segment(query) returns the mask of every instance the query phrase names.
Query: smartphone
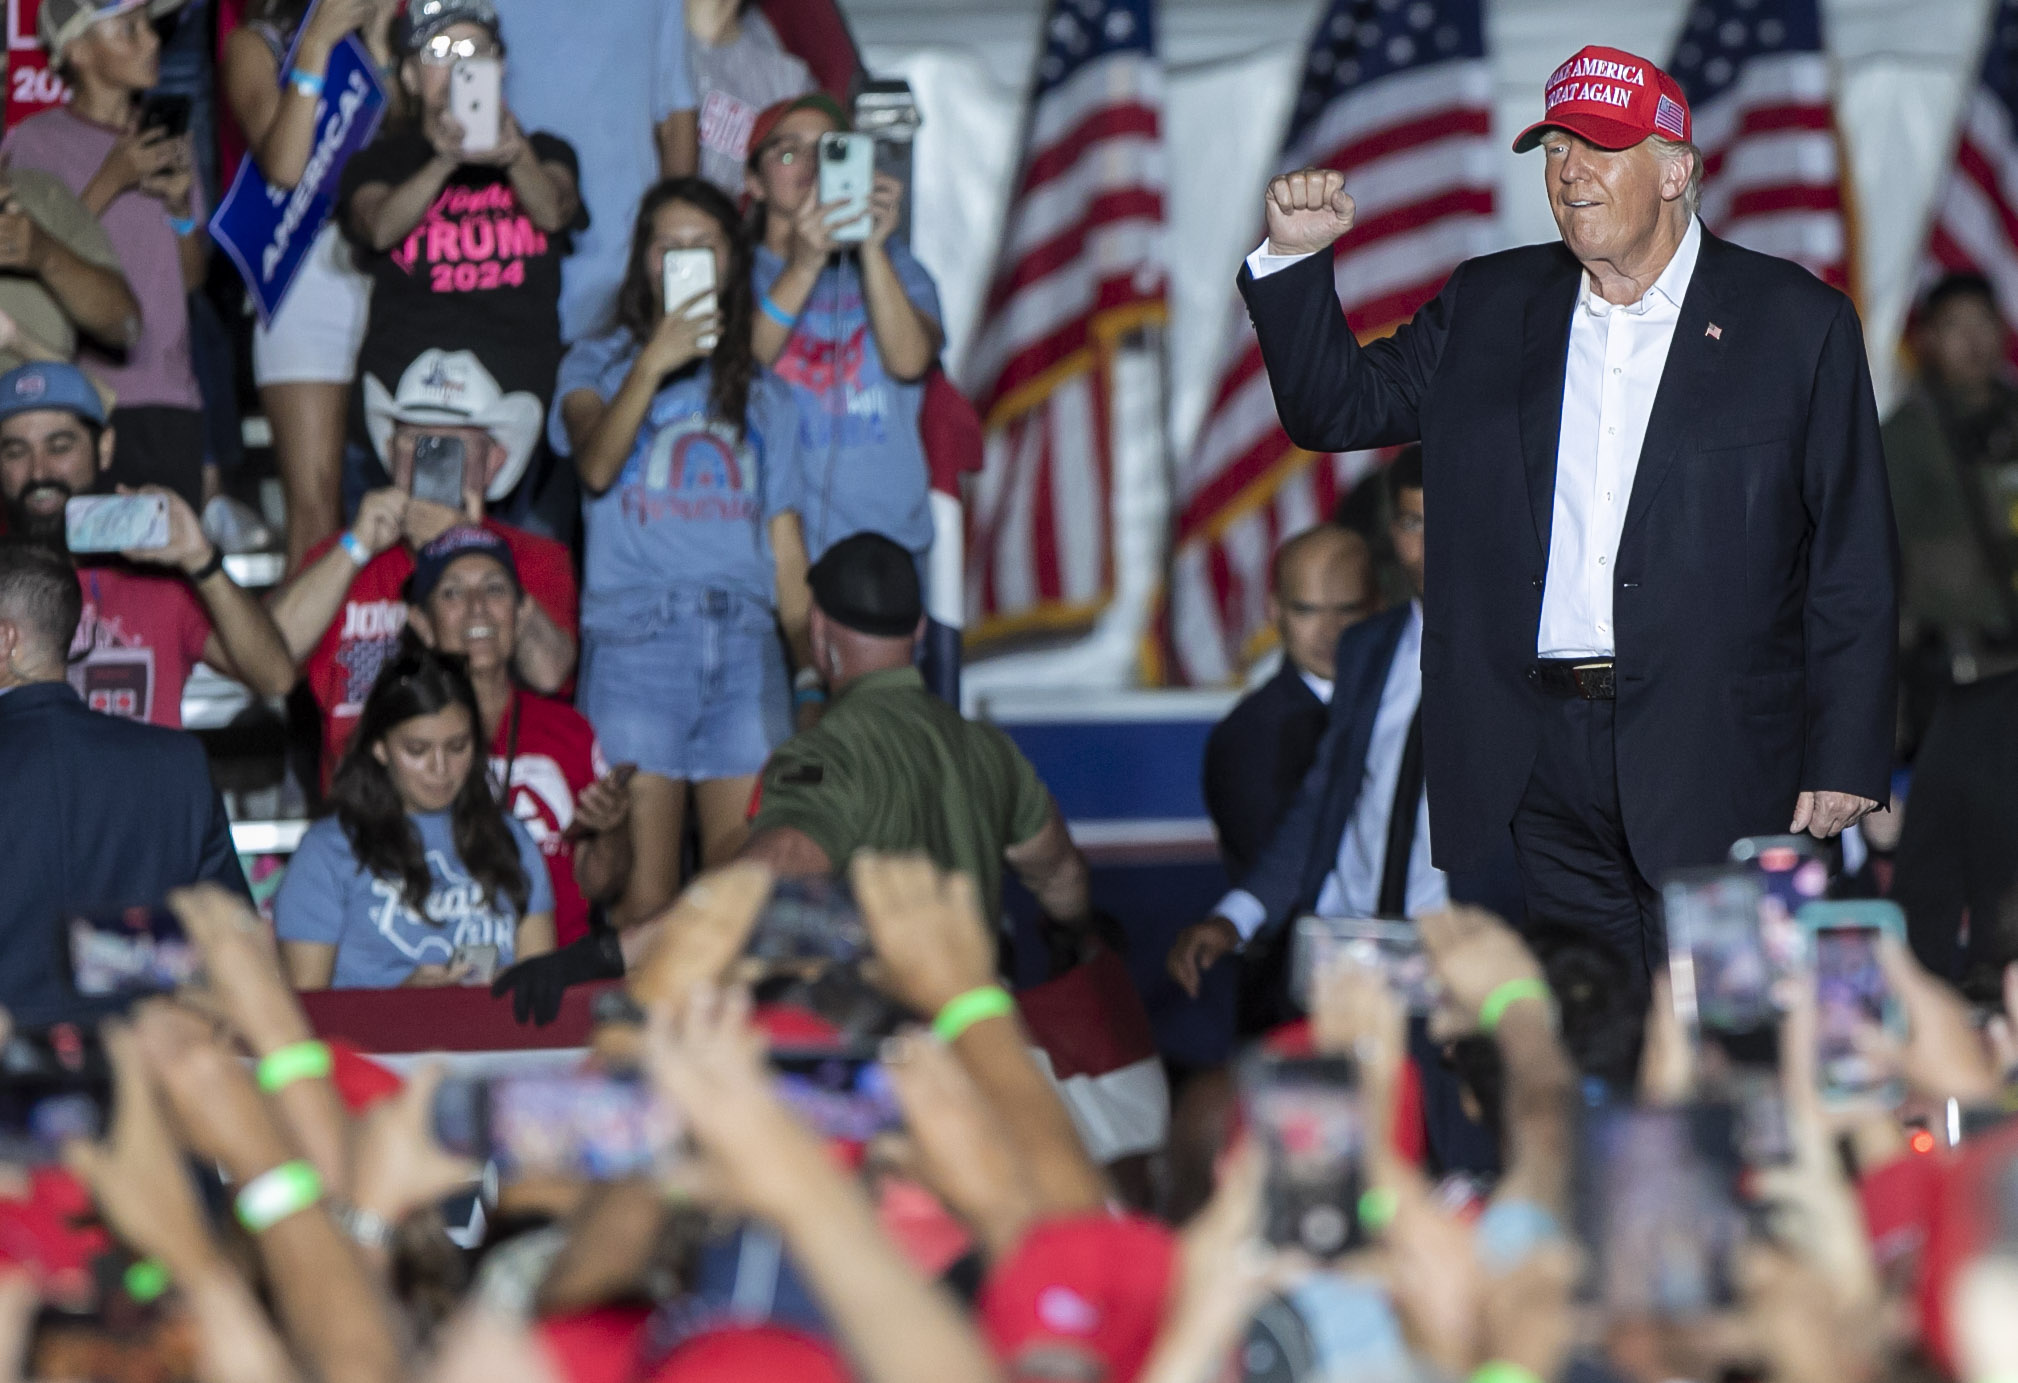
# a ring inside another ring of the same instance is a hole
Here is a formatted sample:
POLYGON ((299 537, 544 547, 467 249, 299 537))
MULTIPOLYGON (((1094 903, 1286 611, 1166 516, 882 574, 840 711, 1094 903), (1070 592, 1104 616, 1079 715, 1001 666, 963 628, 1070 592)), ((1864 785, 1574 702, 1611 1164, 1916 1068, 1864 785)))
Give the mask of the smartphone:
POLYGON ((870 232, 869 199, 874 177, 874 137, 865 134, 829 132, 820 137, 818 165, 818 196, 822 205, 842 203, 828 219, 834 241, 855 245, 866 241, 870 232))
POLYGON ((877 1134, 902 1127, 902 1115, 884 1068, 868 1053, 841 1054, 786 1049, 771 1052, 770 1060, 779 1094, 806 1123, 825 1138, 865 1144, 877 1134))
POLYGON ((499 968, 499 948, 495 945, 463 945, 455 948, 450 958, 450 968, 467 967, 467 971, 461 983, 466 986, 488 986, 495 978, 499 968))
POLYGON ((169 540, 168 496, 155 494, 73 496, 65 502, 66 541, 70 552, 117 552, 165 548, 169 540))
POLYGON ((144 98, 139 112, 139 129, 144 135, 157 131, 170 138, 178 138, 188 132, 191 118, 192 100, 188 95, 168 93, 153 93, 144 98))
POLYGON ((411 494, 413 498, 460 510, 463 504, 466 447, 462 438, 424 432, 414 438, 411 494))
POLYGON ((7 1069, 0 1073, 0 1162, 30 1167, 59 1164, 64 1145, 73 1138, 100 1138, 109 1125, 111 1102, 111 1073, 101 1059, 67 1061, 46 1045, 45 1036, 31 1033, 9 1041, 7 1069))
POLYGON ((505 1181, 535 1175, 601 1181, 648 1173, 660 1167, 674 1148, 679 1124, 669 1109, 641 1080, 596 1074, 529 1074, 444 1080, 433 1106, 434 1134, 445 1148, 460 1155, 493 1161, 505 1181))
MULTIPOLYGON (((716 286, 716 261, 713 251, 703 248, 669 249, 662 260, 662 300, 665 311, 670 312, 697 295, 705 293, 706 297, 687 313, 688 317, 702 317, 717 311, 716 286)), ((703 351, 711 351, 719 341, 713 332, 700 338, 698 343, 703 351)))
POLYGON ((1292 955, 1292 976, 1295 995, 1308 1012, 1318 977, 1334 964, 1355 963, 1379 971, 1393 990, 1407 1002, 1411 1014, 1426 1015, 1434 1011, 1442 992, 1413 923, 1381 919, 1312 916, 1300 917, 1295 926, 1292 955))
POLYGON ((871 954, 865 925, 845 880, 815 877, 778 882, 753 928, 745 955, 774 965, 795 963, 856 964, 871 954))
POLYGON ((1810 903, 1797 916, 1810 938, 1816 996, 1817 1075, 1823 1097, 1829 1102, 1873 1101, 1890 1106, 1904 1096, 1900 1085, 1860 1049, 1860 1035, 1874 1028, 1904 1039, 1906 1026, 1903 1006, 1886 978, 1880 962, 1879 948, 1888 934, 1904 942, 1904 918, 1896 904, 1880 900, 1810 903))
POLYGON ((1668 938, 1672 1002, 1682 1026, 1703 1044, 1720 1046, 1741 1063, 1776 1065, 1779 1009, 1775 994, 1777 983, 1792 971, 1768 946, 1761 924, 1762 884, 1756 875, 1744 867, 1725 866, 1676 872, 1663 883, 1662 900, 1668 938))
POLYGON ((1335 1258, 1368 1242, 1358 1214, 1359 1201, 1366 1188, 1365 1155, 1366 1123, 1360 1103, 1355 1066, 1348 1059, 1332 1057, 1288 1058, 1255 1057, 1241 1066, 1241 1101, 1247 1125, 1261 1141, 1267 1162, 1264 1196, 1264 1236, 1272 1246, 1297 1248, 1321 1259, 1335 1258))
POLYGON ((1769 944, 1783 944, 1793 956, 1799 956, 1800 930, 1793 920, 1803 906, 1826 897, 1832 878, 1829 860, 1820 842, 1809 836, 1771 836, 1741 838, 1730 847, 1729 860, 1755 870, 1765 890, 1762 921, 1767 928, 1769 944))
POLYGON ((1662 1107, 1605 1105, 1585 1111, 1579 1141, 1580 1174, 1574 1180, 1577 1221, 1590 1251, 1582 1296, 1600 1303, 1614 1316, 1682 1320, 1698 1317, 1734 1304, 1733 1258, 1745 1236, 1746 1216, 1738 1198, 1740 1167, 1736 1152, 1734 1112, 1727 1104, 1696 1104, 1662 1107))
POLYGON ((71 915, 61 922, 60 953, 67 959, 72 986, 78 994, 90 998, 168 993, 196 981, 201 972, 201 955, 174 914, 163 907, 133 906, 113 914, 71 915))
POLYGON ((465 153, 486 153, 496 148, 502 136, 502 60, 495 58, 469 58, 456 61, 451 70, 449 100, 450 113, 464 131, 462 148, 465 153))

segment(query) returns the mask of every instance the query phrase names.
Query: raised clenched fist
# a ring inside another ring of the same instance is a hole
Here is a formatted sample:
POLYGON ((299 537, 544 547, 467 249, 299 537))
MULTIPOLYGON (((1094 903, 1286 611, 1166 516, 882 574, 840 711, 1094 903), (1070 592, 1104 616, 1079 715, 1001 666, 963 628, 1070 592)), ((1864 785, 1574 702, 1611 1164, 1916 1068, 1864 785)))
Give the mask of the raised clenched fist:
POLYGON ((1269 185, 1265 197, 1269 250, 1275 254, 1300 255, 1327 249, 1354 225, 1355 200, 1343 190, 1344 175, 1332 169, 1313 168, 1276 176, 1269 185))

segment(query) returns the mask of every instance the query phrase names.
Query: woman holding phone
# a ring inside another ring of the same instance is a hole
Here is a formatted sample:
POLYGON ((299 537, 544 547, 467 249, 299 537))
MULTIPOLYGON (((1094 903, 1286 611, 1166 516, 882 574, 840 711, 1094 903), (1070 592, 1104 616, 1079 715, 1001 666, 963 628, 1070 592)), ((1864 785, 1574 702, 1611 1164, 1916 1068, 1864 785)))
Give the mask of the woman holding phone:
POLYGON ((376 680, 329 792, 330 815, 312 825, 292 859, 274 906, 286 974, 298 990, 445 986, 484 983, 515 960, 551 951, 555 944, 553 891, 541 854, 524 827, 499 806, 478 738, 481 724, 477 698, 461 661, 408 640, 376 680))
MULTIPOLYGON (((274 317, 254 327, 253 368, 264 412, 270 421, 285 502, 289 571, 298 570, 310 549, 336 531, 340 523, 340 474, 350 385, 367 319, 369 284, 356 269, 334 223, 324 224, 274 317)), ((298 184, 311 157, 328 64, 335 49, 352 33, 358 34, 381 72, 392 72, 391 31, 398 0, 254 0, 247 19, 225 40, 221 71, 225 98, 260 172, 271 187, 291 189, 298 184)))
POLYGON ((742 844, 754 779, 771 751, 790 731, 791 698, 779 628, 797 666, 810 666, 798 416, 789 390, 755 361, 751 343, 750 244, 729 198, 703 179, 682 177, 657 184, 640 203, 613 330, 578 344, 562 365, 549 440, 573 458, 586 494, 582 670, 578 701, 611 757, 639 765, 631 790, 640 846, 622 912, 633 919, 648 916, 674 896, 689 788, 697 809, 704 864, 725 860, 742 844), (666 303, 667 282, 684 296, 666 303))

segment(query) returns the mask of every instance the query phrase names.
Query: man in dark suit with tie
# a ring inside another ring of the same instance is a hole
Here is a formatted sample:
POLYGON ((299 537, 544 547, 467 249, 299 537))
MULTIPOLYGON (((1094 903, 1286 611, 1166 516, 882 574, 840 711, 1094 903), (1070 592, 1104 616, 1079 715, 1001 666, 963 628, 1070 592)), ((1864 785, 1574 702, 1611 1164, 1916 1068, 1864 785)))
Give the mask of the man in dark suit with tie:
POLYGON ((59 919, 66 915, 114 912, 128 905, 159 903, 172 888, 207 880, 247 892, 201 742, 181 732, 89 711, 66 681, 66 656, 81 615, 81 591, 73 567, 57 552, 17 539, 0 541, 0 764, 6 765, 0 797, 0 839, 7 841, 6 883, 0 890, 0 1004, 18 1025, 35 1026, 78 1015, 82 1007, 66 981, 57 948, 59 919))
POLYGON ((1585 48, 1550 78, 1545 115, 1514 147, 1544 149, 1545 187, 1562 239, 1463 263, 1435 299, 1390 337, 1359 346, 1337 307, 1328 248, 1353 227, 1354 205, 1336 171, 1309 170, 1276 178, 1266 194, 1268 237, 1239 276, 1285 429, 1299 445, 1322 452, 1422 441, 1427 503, 1437 518, 1427 546, 1422 635, 1422 731, 1436 863, 1453 872, 1477 867, 1512 834, 1530 914, 1581 927, 1652 967, 1662 961, 1655 887, 1675 867, 1718 861, 1736 837, 1793 830, 1833 837, 1886 798, 1893 727, 1897 548, 1861 329, 1850 300, 1798 267, 1710 236, 1695 218, 1702 167, 1681 89, 1649 61, 1616 50, 1585 48))
POLYGON ((1207 737, 1202 789, 1229 878, 1244 876, 1291 802, 1315 754, 1331 699, 1337 643, 1343 630, 1378 608, 1378 596, 1369 548, 1360 534, 1326 523, 1293 536, 1278 547, 1271 570, 1270 617, 1278 635, 1282 663, 1273 677, 1240 701, 1207 737))

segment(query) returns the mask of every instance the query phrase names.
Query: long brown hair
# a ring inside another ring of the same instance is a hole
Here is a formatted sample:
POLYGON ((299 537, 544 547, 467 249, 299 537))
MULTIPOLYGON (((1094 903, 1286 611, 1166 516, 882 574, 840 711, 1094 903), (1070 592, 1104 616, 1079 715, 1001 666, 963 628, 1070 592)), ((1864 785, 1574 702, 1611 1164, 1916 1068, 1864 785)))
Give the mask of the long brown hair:
POLYGON ((462 864, 491 900, 505 899, 523 916, 531 888, 503 811, 492 789, 479 707, 462 658, 425 647, 409 631, 369 691, 351 741, 333 777, 328 800, 360 866, 374 877, 400 880, 404 900, 417 916, 431 921, 426 908, 432 884, 423 845, 387 769, 372 752, 400 723, 459 705, 467 710, 474 744, 471 766, 450 808, 453 842, 462 864))
POLYGON ((714 185, 696 176, 665 179, 646 191, 636 215, 625 275, 616 298, 616 324, 629 333, 633 345, 641 347, 658 325, 660 316, 674 305, 657 303, 650 256, 654 220, 659 210, 677 201, 704 213, 719 225, 729 245, 727 282, 717 284, 716 295, 723 322, 719 341, 707 361, 710 370, 709 411, 716 420, 734 427, 739 439, 744 433, 750 389, 757 372, 752 339, 753 292, 751 243, 732 201, 714 185))

